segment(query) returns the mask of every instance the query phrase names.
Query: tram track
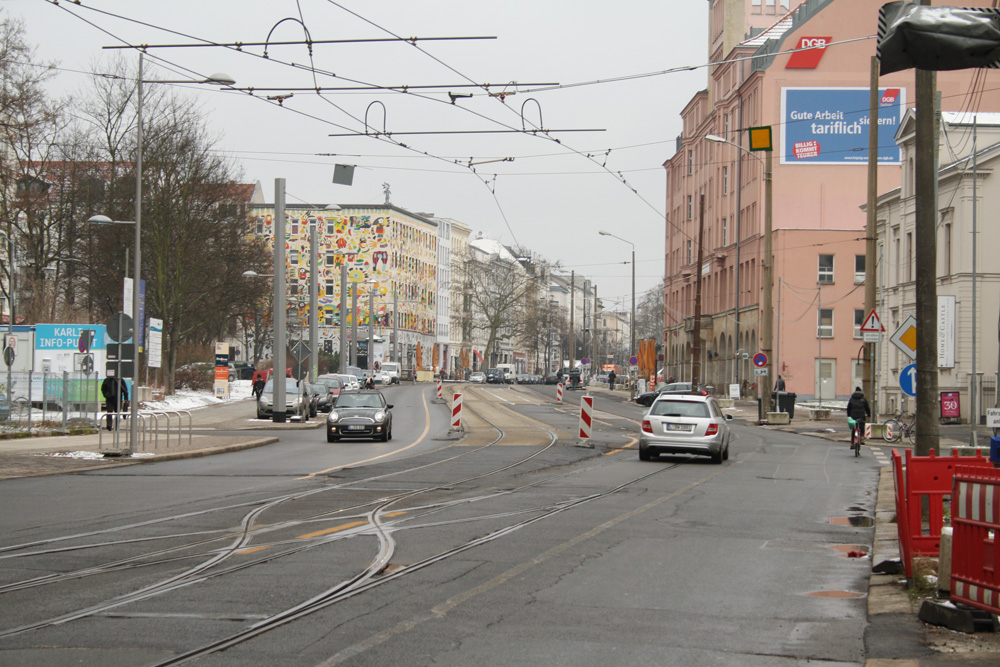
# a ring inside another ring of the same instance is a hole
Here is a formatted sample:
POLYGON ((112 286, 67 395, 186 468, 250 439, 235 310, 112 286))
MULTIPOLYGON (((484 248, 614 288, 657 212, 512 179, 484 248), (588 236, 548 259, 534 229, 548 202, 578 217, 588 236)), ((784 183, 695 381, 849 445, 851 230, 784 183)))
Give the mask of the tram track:
POLYGON ((41 586, 64 583, 72 579, 195 558, 204 559, 192 567, 114 599, 51 618, 0 631, 3 638, 88 617, 106 615, 123 605, 150 599, 193 585, 309 550, 358 537, 376 538, 377 546, 369 561, 353 574, 301 602, 274 613, 247 628, 215 642, 188 651, 156 664, 164 665, 181 664, 242 643, 315 612, 482 545, 507 536, 526 527, 614 493, 677 466, 663 466, 600 492, 512 512, 491 512, 469 518, 417 523, 455 504, 479 503, 592 469, 603 463, 550 475, 524 485, 441 502, 404 506, 423 495, 455 489, 520 467, 554 447, 558 440, 557 431, 526 418, 506 406, 490 406, 498 414, 544 432, 545 443, 509 462, 478 473, 400 493, 390 494, 369 502, 263 526, 258 524, 265 513, 289 502, 315 497, 325 492, 356 487, 450 463, 501 444, 509 436, 496 415, 485 416, 470 402, 464 407, 496 431, 493 438, 485 444, 436 461, 408 468, 258 501, 156 519, 115 528, 0 548, 0 558, 19 558, 180 537, 200 537, 196 540, 60 575, 50 575, 0 586, 0 594, 41 586), (375 578, 391 561, 397 549, 394 533, 401 530, 417 530, 449 525, 509 519, 520 515, 518 520, 375 578), (25 550, 101 534, 248 506, 237 530, 202 531, 29 551, 25 550), (308 523, 358 517, 364 527, 301 544, 286 539, 268 543, 267 547, 279 550, 236 564, 226 565, 234 555, 263 544, 254 540, 268 531, 289 530, 308 523), (225 547, 207 550, 203 547, 222 540, 230 541, 225 547), (402 519, 389 517, 395 512, 407 515, 402 519), (194 553, 180 553, 192 549, 200 549, 194 553), (352 515, 367 506, 371 509, 352 515))

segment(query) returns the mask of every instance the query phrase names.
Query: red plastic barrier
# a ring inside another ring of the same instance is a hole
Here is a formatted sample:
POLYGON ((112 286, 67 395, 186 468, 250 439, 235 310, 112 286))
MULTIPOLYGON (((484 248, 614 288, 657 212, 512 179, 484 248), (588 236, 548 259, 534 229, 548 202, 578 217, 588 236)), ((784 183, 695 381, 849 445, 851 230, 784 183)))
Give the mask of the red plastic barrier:
POLYGON ((975 466, 959 466, 955 472, 952 506, 953 512, 953 530, 951 585, 951 601, 964 603, 1000 615, 1000 552, 997 548, 996 542, 1000 528, 1000 470, 975 466))
POLYGON ((944 515, 944 499, 952 493, 955 465, 978 467, 992 467, 991 461, 980 452, 973 456, 936 456, 933 449, 927 457, 914 456, 911 450, 905 452, 905 465, 901 477, 897 474, 898 450, 893 450, 894 473, 897 511, 897 528, 899 532, 901 556, 908 578, 912 576, 912 556, 937 557, 940 552, 940 538, 944 515), (925 503, 927 507, 927 522, 923 522, 922 509, 925 503))

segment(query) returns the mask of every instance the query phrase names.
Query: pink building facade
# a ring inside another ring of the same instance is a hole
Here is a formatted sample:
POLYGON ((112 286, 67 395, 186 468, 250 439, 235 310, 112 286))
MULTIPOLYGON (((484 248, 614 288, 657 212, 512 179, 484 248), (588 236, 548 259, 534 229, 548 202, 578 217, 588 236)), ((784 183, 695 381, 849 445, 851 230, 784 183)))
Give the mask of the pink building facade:
MULTIPOLYGON (((664 299, 664 373, 690 380, 698 280, 701 284, 701 375, 703 383, 724 387, 735 382, 752 394, 756 383, 751 360, 759 350, 762 318, 764 199, 763 153, 747 151, 747 127, 771 126, 773 134, 772 202, 773 318, 772 372, 785 378, 787 389, 803 398, 844 399, 860 383, 864 297, 867 167, 869 83, 879 4, 858 0, 808 0, 746 39, 758 20, 759 0, 712 0, 709 15, 712 65, 707 89, 696 94, 682 111, 683 129, 674 155, 664 164, 667 174, 664 299), (705 139, 707 134, 717 136, 744 148, 705 139), (745 16, 743 26, 733 17, 745 16)), ((914 77, 911 71, 880 77, 878 192, 900 186, 900 152, 893 138, 905 111, 913 105, 914 77)), ((981 70, 988 80, 978 98, 970 95, 973 70, 938 73, 938 86, 943 110, 1000 110, 1000 87, 989 84, 1000 76, 994 70, 981 70)), ((991 6, 981 0, 963 6, 991 6)))

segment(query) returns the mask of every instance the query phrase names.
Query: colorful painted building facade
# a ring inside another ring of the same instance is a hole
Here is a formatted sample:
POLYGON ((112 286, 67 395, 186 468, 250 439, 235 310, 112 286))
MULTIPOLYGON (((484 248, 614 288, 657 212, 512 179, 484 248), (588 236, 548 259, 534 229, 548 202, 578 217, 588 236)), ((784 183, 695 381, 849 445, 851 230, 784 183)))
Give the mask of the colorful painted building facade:
MULTIPOLYGON (((435 221, 393 206, 341 205, 338 210, 286 203, 286 241, 287 302, 290 310, 289 328, 308 327, 310 296, 310 224, 317 224, 319 248, 317 272, 318 302, 321 344, 330 352, 339 347, 341 290, 347 289, 346 326, 349 334, 356 323, 359 341, 368 341, 368 326, 374 326, 375 334, 386 341, 385 359, 392 359, 398 341, 399 359, 406 367, 420 369, 428 366, 436 335, 438 252, 438 231, 435 221), (341 285, 341 265, 347 266, 347 284, 341 285), (397 326, 400 340, 392 339, 397 326)), ((250 214, 257 234, 273 239, 274 204, 257 204, 252 207, 250 214)))

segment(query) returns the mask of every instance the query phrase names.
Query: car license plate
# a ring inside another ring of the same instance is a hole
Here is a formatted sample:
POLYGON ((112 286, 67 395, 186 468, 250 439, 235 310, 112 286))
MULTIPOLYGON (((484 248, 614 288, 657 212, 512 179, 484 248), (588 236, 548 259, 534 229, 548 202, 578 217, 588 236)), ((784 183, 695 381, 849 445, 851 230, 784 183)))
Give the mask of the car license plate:
POLYGON ((693 425, 687 424, 673 424, 669 423, 665 425, 667 431, 689 432, 693 431, 693 425))
POLYGON ((346 430, 355 431, 360 431, 365 429, 365 426, 361 425, 348 425, 346 430))

